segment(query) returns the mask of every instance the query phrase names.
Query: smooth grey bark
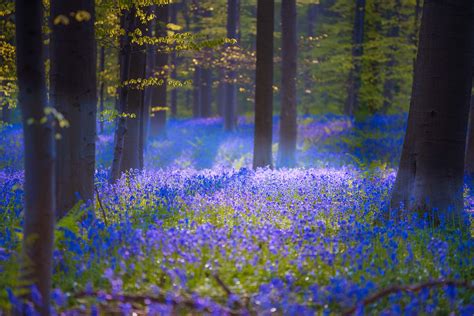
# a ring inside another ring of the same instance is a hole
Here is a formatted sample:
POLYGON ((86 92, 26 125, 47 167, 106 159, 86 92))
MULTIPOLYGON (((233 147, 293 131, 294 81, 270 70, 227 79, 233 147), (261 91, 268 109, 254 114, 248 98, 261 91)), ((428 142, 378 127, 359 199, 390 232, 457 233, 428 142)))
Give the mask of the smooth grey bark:
POLYGON ((253 167, 255 169, 259 167, 273 167, 272 162, 272 155, 273 101, 273 46, 274 18, 274 0, 258 0, 257 7, 257 17, 256 66, 255 112, 255 123, 254 144, 253 167))
POLYGON ((297 61, 297 21, 296 0, 282 0, 281 9, 282 33, 282 41, 281 96, 280 128, 279 133, 279 147, 277 163, 278 167, 294 167, 296 162, 295 158, 297 137, 297 114, 296 91, 297 61))
POLYGON ((347 96, 345 104, 344 113, 351 116, 359 109, 359 96, 361 85, 361 76, 362 64, 361 60, 363 53, 364 25, 366 0, 356 0, 355 7, 354 20, 352 44, 352 67, 349 74, 348 83, 347 96))
POLYGON ((474 95, 471 95, 470 104, 469 120, 468 127, 468 131, 466 143, 465 160, 465 167, 464 171, 470 178, 474 178, 474 95))
MULTIPOLYGON (((237 119, 236 115, 237 109, 237 72, 231 69, 227 74, 227 80, 225 84, 225 102, 223 110, 224 110, 224 131, 234 131, 237 124, 237 119)), ((240 0, 227 0, 227 37, 229 38, 238 40, 240 36, 238 30, 238 26, 240 11, 240 0)), ((229 68, 233 69, 232 60, 229 68)))
MULTIPOLYGON (((170 92, 170 108, 172 117, 176 117, 177 115, 178 92, 178 89, 172 88, 170 92)), ((170 55, 171 68, 172 66, 170 77, 175 80, 177 79, 177 70, 179 63, 179 59, 177 56, 176 51, 173 51, 170 55)), ((177 16, 178 10, 181 4, 175 3, 170 5, 170 23, 177 24, 177 16)))
POLYGON ((201 101, 202 101, 201 94, 201 82, 202 78, 201 77, 202 69, 199 65, 195 65, 194 69, 193 80, 193 105, 192 110, 193 114, 193 118, 199 118, 201 115, 201 108, 202 110, 201 101))
MULTIPOLYGON (((145 143, 141 145, 146 149, 146 146, 149 132, 150 122, 150 117, 152 105, 152 99, 153 87, 147 86, 149 87, 145 87, 144 96, 144 103, 142 123, 142 135, 140 138, 145 143)), ((156 58, 155 53, 156 53, 156 49, 154 45, 148 44, 146 47, 146 69, 145 74, 146 78, 152 78, 154 75, 155 62, 156 58)), ((154 31, 156 28, 155 20, 147 22, 147 35, 151 37, 154 35, 154 31)), ((153 13, 154 7, 150 6, 147 10, 149 14, 153 13)))
POLYGON ((307 27, 308 25, 307 34, 309 36, 315 36, 315 31, 319 14, 319 9, 320 3, 313 3, 309 5, 307 13, 307 27))
POLYGON ((396 209, 403 203, 406 209, 428 215, 431 224, 436 225, 443 221, 452 226, 460 226, 463 210, 463 180, 464 158, 472 74, 472 0, 448 0, 444 1, 426 0, 423 9, 413 89, 407 131, 405 138, 399 170, 392 196, 391 207, 396 209))
MULTIPOLYGON (((382 111, 386 113, 390 107, 393 103, 394 97, 398 89, 397 82, 394 77, 394 68, 397 64, 396 58, 397 50, 397 45, 393 44, 389 48, 390 50, 386 64, 386 77, 384 82, 383 91, 383 99, 382 111)), ((395 18, 395 21, 391 21, 391 25, 388 34, 387 34, 390 39, 394 40, 399 37, 400 29, 400 14, 401 4, 400 0, 396 0, 394 6, 393 11, 389 14, 388 18, 391 19, 395 18)))
MULTIPOLYGON (((104 110, 104 94, 105 82, 104 78, 101 78, 100 86, 99 91, 99 110, 101 114, 100 116, 104 115, 102 114, 104 110)), ((105 69, 105 50, 104 46, 101 46, 100 50, 99 65, 99 70, 103 77, 103 73, 105 69)), ((99 132, 103 134, 104 128, 104 122, 102 118, 101 117, 99 124, 99 132)))
MULTIPOLYGON (((43 20, 42 1, 38 0, 16 0, 15 5, 16 45, 16 60, 19 94, 19 103, 22 115, 24 142, 24 168, 25 172, 24 193, 24 209, 23 242, 20 283, 35 284, 43 298, 43 307, 36 306, 42 316, 50 315, 49 307, 52 269, 52 259, 54 232, 55 188, 55 169, 54 132, 50 119, 46 122, 41 122, 47 102, 46 82, 42 48, 42 24, 43 20), (34 120, 32 124, 28 122, 34 120)), ((31 300, 28 294, 27 299, 31 300)))
MULTIPOLYGON (((126 118, 126 131, 123 140, 123 149, 120 167, 121 173, 133 170, 139 170, 143 168, 143 130, 144 90, 129 86, 124 88, 128 90, 126 101, 127 114, 131 115, 126 118)), ((146 53, 140 45, 132 42, 130 46, 130 60, 127 80, 137 79, 141 79, 145 78, 146 64, 146 53)), ((139 29, 144 33, 145 26, 141 22, 139 17, 134 14, 133 21, 133 26, 132 30, 139 29)))
POLYGON ((57 216, 62 218, 79 200, 86 201, 93 200, 94 192, 95 152, 97 103, 96 60, 96 53, 94 25, 94 0, 68 1, 52 0, 50 16, 54 18, 60 15, 69 17, 69 24, 52 24, 50 51, 51 57, 50 83, 51 91, 50 95, 52 104, 69 122, 69 127, 58 130, 62 138, 56 142, 57 150, 56 182, 57 216), (91 15, 90 20, 79 21, 69 14, 79 11, 88 11, 91 15))
MULTIPOLYGON (((118 91, 119 95, 117 105, 118 106, 117 111, 120 115, 118 119, 114 137, 114 153, 111 170, 110 181, 112 183, 119 179, 121 175, 121 164, 124 147, 124 139, 127 128, 126 119, 123 114, 128 113, 127 102, 128 90, 125 86, 120 86, 118 91)), ((131 39, 128 35, 134 26, 134 22, 135 8, 133 7, 129 10, 124 10, 120 18, 121 28, 125 30, 125 35, 120 38, 120 49, 119 53, 120 73, 120 84, 122 85, 126 81, 129 76, 131 43, 130 44, 131 39)))
POLYGON ((202 77, 201 84, 201 117, 207 118, 211 116, 212 112, 212 70, 209 68, 202 68, 201 73, 202 77))
MULTIPOLYGON (((420 18, 422 7, 422 0, 416 0, 415 6, 414 23, 413 44, 415 48, 417 48, 419 36, 420 18)), ((416 58, 416 53, 413 59, 413 78, 415 74, 416 58)))
MULTIPOLYGON (((465 158, 465 167, 464 171, 466 175, 468 175, 472 180, 474 177, 474 95, 471 94, 469 116, 468 125, 468 130, 466 143, 465 158)), ((472 59, 472 67, 471 71, 472 75, 472 86, 471 93, 474 88, 474 29, 472 33, 473 38, 471 42, 473 52, 472 59)), ((471 26, 474 28, 474 22, 471 26)))
MULTIPOLYGON (((155 86, 152 89, 152 105, 150 117, 150 126, 149 131, 151 137, 164 137, 166 133, 166 122, 168 102, 167 97, 168 62, 169 55, 161 44, 155 56, 155 66, 154 71, 163 82, 161 85, 155 86)), ((156 36, 161 37, 167 36, 166 32, 169 19, 169 5, 161 6, 156 8, 156 36)))
POLYGON ((226 102, 226 91, 225 74, 225 70, 221 68, 218 72, 218 76, 217 95, 217 109, 219 116, 224 117, 224 109, 226 102))

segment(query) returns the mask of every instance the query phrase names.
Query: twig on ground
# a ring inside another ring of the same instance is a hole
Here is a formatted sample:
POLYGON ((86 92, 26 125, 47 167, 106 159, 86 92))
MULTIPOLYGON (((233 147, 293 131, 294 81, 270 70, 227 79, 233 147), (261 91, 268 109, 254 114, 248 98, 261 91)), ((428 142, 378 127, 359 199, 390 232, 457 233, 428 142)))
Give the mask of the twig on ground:
POLYGON ((212 273, 212 276, 216 281, 219 285, 220 286, 221 286, 228 296, 233 295, 233 293, 230 289, 222 280, 217 273, 212 273))
MULTIPOLYGON (((73 294, 71 298, 80 299, 78 298, 96 297, 100 297, 108 302, 125 302, 142 304, 146 305, 145 302, 152 302, 164 304, 171 304, 176 307, 180 306, 185 307, 192 309, 199 309, 205 312, 210 313, 214 312, 213 308, 207 307, 202 308, 196 305, 198 304, 192 299, 187 297, 171 298, 167 297, 163 294, 156 296, 137 295, 125 294, 114 295, 103 292, 84 292, 86 291, 73 294)), ((221 305, 214 303, 223 312, 229 315, 238 316, 246 314, 243 310, 237 310, 231 309, 221 305)))
POLYGON ((470 289, 470 290, 474 290, 474 285, 466 281, 446 280, 442 279, 440 280, 434 280, 412 285, 403 286, 399 285, 392 286, 382 289, 370 296, 365 299, 360 303, 352 307, 343 313, 343 315, 352 315, 357 309, 357 307, 361 305, 366 306, 371 304, 391 294, 399 292, 417 292, 423 289, 444 286, 452 286, 470 289))

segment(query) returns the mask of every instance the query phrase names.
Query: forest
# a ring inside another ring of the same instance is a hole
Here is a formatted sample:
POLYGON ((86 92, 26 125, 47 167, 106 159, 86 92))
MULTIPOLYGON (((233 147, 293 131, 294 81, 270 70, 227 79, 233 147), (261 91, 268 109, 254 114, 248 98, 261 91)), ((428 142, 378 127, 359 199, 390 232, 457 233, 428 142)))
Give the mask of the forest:
POLYGON ((474 0, 0 0, 0 315, 9 315, 381 315, 474 315, 474 96, 474 0))

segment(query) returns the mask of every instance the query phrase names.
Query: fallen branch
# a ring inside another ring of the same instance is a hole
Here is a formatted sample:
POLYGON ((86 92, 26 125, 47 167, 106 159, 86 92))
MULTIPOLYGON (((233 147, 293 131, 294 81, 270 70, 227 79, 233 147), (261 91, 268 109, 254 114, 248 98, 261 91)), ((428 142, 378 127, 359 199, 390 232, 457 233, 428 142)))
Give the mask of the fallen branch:
MULTIPOLYGON (((151 302, 163 304, 171 304, 176 307, 186 307, 190 309, 200 309, 201 312, 212 313, 216 311, 209 307, 200 307, 193 299, 185 297, 173 298, 166 297, 163 293, 157 296, 136 295, 124 294, 114 295, 99 291, 95 292, 86 292, 84 291, 70 296, 75 299, 92 297, 100 298, 108 302, 124 302, 147 305, 151 302)), ((228 315, 239 316, 247 314, 244 310, 234 310, 218 304, 214 302, 214 305, 217 305, 221 312, 228 314, 228 315)))
POLYGON ((397 285, 388 287, 377 292, 367 298, 363 300, 361 304, 357 304, 349 309, 342 314, 345 315, 352 315, 357 309, 360 305, 366 306, 371 304, 391 294, 399 292, 417 292, 423 289, 428 288, 438 287, 445 286, 452 286, 474 290, 474 285, 466 281, 446 280, 440 279, 442 280, 434 280, 421 283, 413 285, 403 286, 397 285))
POLYGON ((219 276, 218 274, 214 273, 212 275, 213 277, 220 286, 221 286, 228 296, 233 295, 233 293, 230 289, 222 280, 219 276))

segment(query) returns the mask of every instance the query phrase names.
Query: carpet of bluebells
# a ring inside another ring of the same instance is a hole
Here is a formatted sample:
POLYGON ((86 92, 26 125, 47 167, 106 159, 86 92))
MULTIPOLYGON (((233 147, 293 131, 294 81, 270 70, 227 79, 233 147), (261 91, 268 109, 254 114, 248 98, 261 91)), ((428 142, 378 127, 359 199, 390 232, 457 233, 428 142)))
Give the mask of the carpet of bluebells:
MULTIPOLYGON (((150 141, 146 150, 146 171, 132 171, 111 186, 107 180, 113 144, 112 125, 98 136, 96 180, 98 199, 77 207, 56 225, 52 309, 57 314, 74 315, 79 314, 170 315, 182 314, 337 315, 350 311, 357 315, 370 314, 397 315, 437 314, 474 315, 474 292, 466 288, 448 285, 408 292, 396 291, 370 304, 360 303, 375 293, 394 285, 411 285, 431 280, 448 279, 471 282, 474 278, 474 242, 470 232, 439 227, 430 229, 423 218, 380 223, 380 215, 387 207, 399 157, 406 116, 377 116, 358 123, 341 116, 301 117, 298 147, 298 169, 262 170, 254 171, 250 169, 253 131, 251 122, 241 117, 238 131, 231 134, 222 132, 222 123, 219 119, 170 121, 166 139, 150 141)), ((22 139, 20 126, 8 126, 0 130, 0 312, 18 304, 16 293, 22 218, 22 139)), ((474 209, 474 195, 466 183, 466 211, 474 209)))

